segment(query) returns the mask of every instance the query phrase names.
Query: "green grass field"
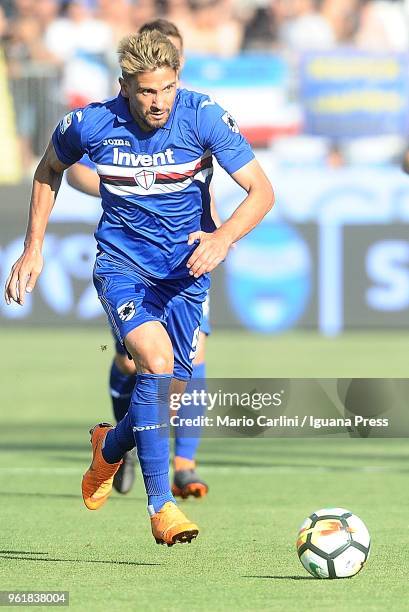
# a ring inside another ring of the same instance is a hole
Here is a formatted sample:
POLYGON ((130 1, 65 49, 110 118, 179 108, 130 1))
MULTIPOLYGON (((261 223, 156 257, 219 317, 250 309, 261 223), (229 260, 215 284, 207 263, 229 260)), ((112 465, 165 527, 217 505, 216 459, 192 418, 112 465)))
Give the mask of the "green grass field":
MULTIPOLYGON (((1 331, 0 440, 1 531, 0 542, 0 590, 69 590, 71 608, 85 610, 210 610, 335 610, 408 610, 408 560, 409 444, 407 440, 355 439, 204 439, 199 457, 201 472, 211 486, 208 499, 183 502, 184 511, 202 528, 199 538, 189 546, 157 547, 150 533, 141 476, 129 496, 113 495, 101 512, 88 512, 82 504, 79 480, 90 459, 88 428, 99 420, 111 420, 106 386, 111 353, 100 348, 111 343, 108 330, 17 330, 1 331), (317 508, 330 505, 347 507, 364 519, 373 537, 372 556, 361 574, 349 580, 321 581, 310 577, 299 563, 294 545, 297 529, 303 518, 317 508)), ((294 334, 275 338, 216 332, 209 343, 209 375, 220 377, 408 377, 409 334, 353 334, 326 340, 314 334, 294 334)))

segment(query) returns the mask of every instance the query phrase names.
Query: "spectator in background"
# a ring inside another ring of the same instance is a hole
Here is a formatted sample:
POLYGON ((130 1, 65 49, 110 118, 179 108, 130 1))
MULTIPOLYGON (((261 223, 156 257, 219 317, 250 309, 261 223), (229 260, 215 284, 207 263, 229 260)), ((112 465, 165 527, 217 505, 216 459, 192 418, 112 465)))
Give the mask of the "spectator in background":
POLYGON ((271 50, 278 42, 278 22, 274 8, 274 3, 268 4, 270 5, 254 7, 251 15, 249 15, 244 27, 244 32, 242 44, 242 50, 271 50))
POLYGON ((14 3, 13 0, 0 0, 0 7, 6 19, 10 18, 13 14, 14 7, 13 6, 14 3))
POLYGON ((112 32, 114 49, 116 49, 119 42, 122 38, 131 33, 133 30, 131 22, 131 0, 97 0, 97 7, 96 16, 109 26, 112 32))
POLYGON ((277 18, 280 30, 280 35, 279 35, 281 46, 295 52, 300 52, 306 50, 320 50, 332 48, 335 44, 336 40, 336 36, 331 24, 325 16, 320 11, 322 0, 276 0, 273 4, 277 18))
POLYGON ((40 22, 32 16, 26 16, 16 15, 10 24, 5 46, 11 90, 13 95, 22 166, 30 172, 42 145, 39 133, 41 123, 38 116, 39 98, 46 93, 49 83, 47 79, 49 65, 57 66, 58 60, 46 47, 43 42, 40 22))
POLYGON ((383 0, 370 0, 365 2, 361 10, 359 26, 355 40, 356 45, 361 48, 367 50, 407 51, 409 47, 409 32, 407 15, 401 2, 390 2, 383 0))
POLYGON ((41 24, 39 20, 33 17, 21 17, 13 20, 9 28, 6 49, 10 71, 13 76, 17 75, 26 68, 26 62, 30 60, 39 63, 51 63, 56 64, 58 61, 57 57, 51 52, 47 48, 43 41, 42 36, 41 24))
POLYGON ((8 31, 8 23, 6 13, 3 7, 0 4, 0 42, 2 42, 6 36, 6 35, 8 31))
POLYGON ((71 0, 67 8, 66 16, 53 21, 45 32, 45 43, 50 52, 54 53, 64 64, 64 70, 62 90, 69 107, 83 106, 95 100, 107 98, 111 93, 111 78, 109 68, 109 55, 114 44, 113 39, 114 35, 110 26, 102 20, 95 18, 86 1, 87 0, 71 0))
POLYGON ((335 34, 336 44, 352 44, 359 22, 360 0, 322 0, 321 13, 330 24, 335 34))
POLYGON ((130 24, 132 33, 138 31, 143 24, 149 21, 151 21, 159 17, 157 10, 156 4, 155 0, 137 0, 132 2, 131 7, 131 20, 130 24))
POLYGON ((43 36, 44 33, 51 24, 53 22, 59 17, 60 8, 60 4, 59 0, 36 0, 35 7, 35 17, 39 24, 43 36))
POLYGON ((192 16, 189 4, 189 0, 163 0, 158 3, 159 10, 162 10, 167 20, 177 24, 178 28, 182 33, 186 33, 192 26, 192 16))
POLYGON ((176 24, 181 27, 185 43, 186 52, 189 53, 209 54, 221 56, 231 56, 237 54, 241 47, 243 35, 243 28, 241 24, 234 14, 232 2, 228 0, 190 0, 189 4, 192 14, 192 21, 190 27, 185 30, 181 23, 176 24))
POLYGON ((13 19, 32 17, 35 15, 35 0, 13 0, 5 4, 10 12, 10 17, 13 19))

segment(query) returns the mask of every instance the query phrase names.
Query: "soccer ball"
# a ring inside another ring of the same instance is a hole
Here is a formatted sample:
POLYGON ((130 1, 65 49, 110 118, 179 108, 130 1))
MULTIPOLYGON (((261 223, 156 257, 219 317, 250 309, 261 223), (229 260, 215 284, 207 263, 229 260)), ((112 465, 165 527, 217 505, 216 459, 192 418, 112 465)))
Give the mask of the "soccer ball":
POLYGON ((359 572, 368 558, 370 550, 370 535, 363 521, 351 512, 343 508, 325 508, 315 512, 305 519, 299 530, 296 545, 299 558, 305 569, 316 578, 344 578, 353 576, 359 572))

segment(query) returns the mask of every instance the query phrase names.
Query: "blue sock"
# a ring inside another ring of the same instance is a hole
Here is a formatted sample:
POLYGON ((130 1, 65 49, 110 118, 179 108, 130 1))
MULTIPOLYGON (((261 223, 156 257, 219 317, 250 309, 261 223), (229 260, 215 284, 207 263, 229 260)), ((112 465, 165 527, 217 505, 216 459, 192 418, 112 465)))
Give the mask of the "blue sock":
POLYGON ((146 490, 148 497, 148 504, 150 511, 158 512, 165 503, 169 501, 175 502, 170 490, 169 477, 169 404, 168 400, 169 386, 172 378, 170 374, 157 375, 153 374, 138 374, 128 414, 132 425, 133 433, 146 490))
POLYGON ((136 375, 127 375, 122 373, 117 366, 114 359, 111 366, 109 384, 113 410, 116 422, 119 422, 124 417, 128 410, 132 394, 136 380, 136 375))
MULTIPOLYGON (((201 426, 182 426, 175 427, 175 456, 179 456, 187 459, 194 460, 200 442, 201 430, 201 426)), ((206 367, 204 362, 193 367, 192 378, 188 383, 185 392, 188 393, 206 391, 206 367)), ((178 411, 178 415, 182 418, 193 418, 202 416, 206 409, 206 401, 200 400, 197 405, 181 406, 178 411)))
POLYGON ((107 463, 116 463, 123 457, 126 452, 134 448, 135 444, 132 427, 132 424, 128 413, 126 413, 124 417, 113 429, 109 430, 105 438, 103 447, 101 451, 103 457, 107 463))

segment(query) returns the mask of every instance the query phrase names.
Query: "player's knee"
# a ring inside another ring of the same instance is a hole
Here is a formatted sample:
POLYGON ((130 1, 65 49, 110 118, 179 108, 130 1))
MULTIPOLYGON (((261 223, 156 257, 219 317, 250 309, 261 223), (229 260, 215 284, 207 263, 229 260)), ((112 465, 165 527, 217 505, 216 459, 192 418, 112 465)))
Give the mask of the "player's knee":
POLYGON ((173 356, 164 354, 156 354, 145 360, 144 369, 150 373, 155 374, 169 374, 173 373, 173 356))
POLYGON ((115 356, 115 363, 122 374, 127 376, 131 376, 136 374, 136 367, 133 360, 129 359, 127 355, 122 355, 117 353, 115 356))

